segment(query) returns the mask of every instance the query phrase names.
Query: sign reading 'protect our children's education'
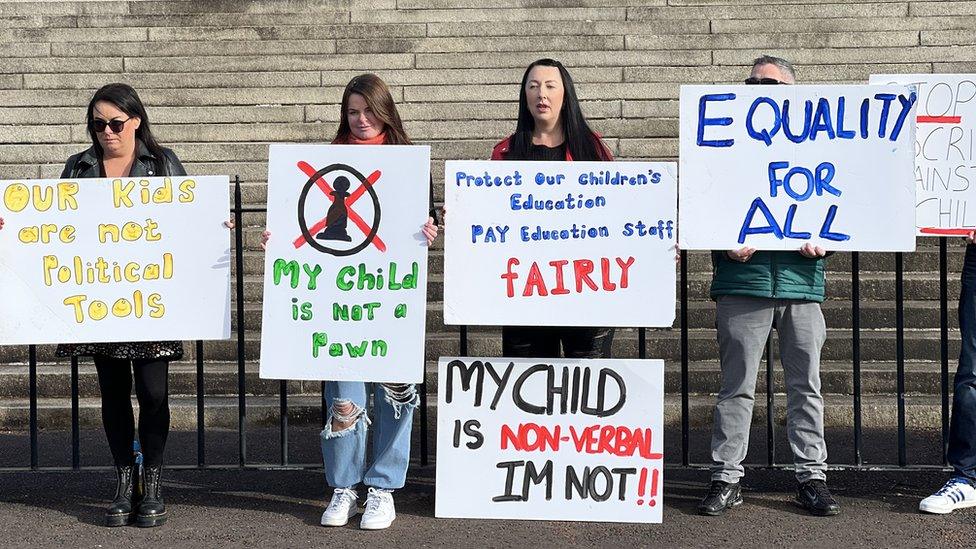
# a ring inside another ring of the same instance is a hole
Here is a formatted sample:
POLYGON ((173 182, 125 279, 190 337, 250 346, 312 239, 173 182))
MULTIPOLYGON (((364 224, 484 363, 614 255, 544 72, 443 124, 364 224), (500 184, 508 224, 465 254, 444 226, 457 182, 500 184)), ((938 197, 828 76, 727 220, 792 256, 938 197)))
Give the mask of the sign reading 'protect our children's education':
POLYGON ((421 382, 424 365, 428 247, 421 229, 428 217, 430 181, 429 166, 430 148, 425 146, 309 145, 271 145, 269 156, 268 206, 267 226, 271 234, 265 258, 260 371, 261 378, 348 381, 421 382))
POLYGON ((976 228, 976 146, 973 139, 976 126, 976 74, 917 74, 913 75, 872 75, 869 83, 878 85, 895 84, 914 86, 917 90, 918 97, 914 176, 916 188, 916 225, 919 236, 964 235, 976 228))
POLYGON ((663 360, 440 358, 438 373, 437 463, 435 513, 437 517, 557 520, 660 523, 662 519, 664 475, 663 450, 663 360))
POLYGON ((682 86, 680 94, 680 244, 683 249, 733 249, 796 250, 808 243, 830 250, 911 251, 915 248, 915 187, 913 164, 917 95, 905 86, 841 86, 761 85, 757 86, 682 86))
POLYGON ((674 163, 626 162, 518 162, 448 161, 445 168, 445 209, 448 221, 445 244, 444 316, 446 324, 600 326, 671 326, 674 321, 676 216, 677 187, 674 163))
POLYGON ((230 335, 230 234, 223 224, 228 214, 228 176, 189 177, 0 181, 0 215, 6 222, 0 233, 0 344, 30 344, 204 339, 227 339, 230 335))

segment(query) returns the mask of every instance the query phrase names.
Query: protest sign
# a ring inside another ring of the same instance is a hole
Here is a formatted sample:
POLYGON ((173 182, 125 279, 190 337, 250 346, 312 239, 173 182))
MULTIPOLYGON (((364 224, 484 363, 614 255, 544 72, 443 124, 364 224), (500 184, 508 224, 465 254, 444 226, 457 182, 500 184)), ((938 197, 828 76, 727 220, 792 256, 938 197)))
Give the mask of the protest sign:
POLYGON ((0 215, 6 222, 0 233, 0 344, 35 344, 207 339, 225 339, 230 337, 230 234, 222 224, 228 217, 228 176, 181 177, 22 180, 0 182, 0 215))
POLYGON ((444 308, 445 324, 597 326, 672 326, 675 310, 676 175, 674 163, 628 162, 519 162, 447 161, 445 169, 445 207, 450 220, 445 240, 444 308))
POLYGON ((427 275, 427 244, 421 229, 429 215, 429 146, 306 145, 274 145, 270 146, 267 227, 273 236, 266 245, 260 367, 261 378, 348 381, 421 382, 424 363, 427 275))
POLYGON ((976 167, 974 163, 974 129, 976 125, 976 74, 915 74, 911 75, 872 75, 869 83, 877 85, 892 84, 914 86, 918 95, 914 177, 916 185, 916 226, 919 236, 965 235, 976 228, 976 167), (968 211, 971 204, 974 211, 968 211))
POLYGON ((438 370, 437 460, 435 516, 442 517, 661 523, 663 502, 663 360, 441 358, 438 370))
POLYGON ((914 232, 915 188, 912 166, 915 126, 916 94, 904 86, 682 86, 680 94, 680 246, 684 249, 737 249, 745 247, 768 250, 796 250, 808 243, 830 250, 911 251, 915 248, 914 232))

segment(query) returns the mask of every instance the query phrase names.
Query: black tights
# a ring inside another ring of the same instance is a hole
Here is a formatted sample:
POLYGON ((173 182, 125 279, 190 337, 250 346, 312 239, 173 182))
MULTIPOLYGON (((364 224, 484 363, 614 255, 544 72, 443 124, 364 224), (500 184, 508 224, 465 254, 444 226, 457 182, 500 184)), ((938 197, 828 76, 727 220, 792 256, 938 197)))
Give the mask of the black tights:
POLYGON ((131 401, 132 382, 134 373, 136 393, 140 411, 138 431, 145 466, 161 466, 169 428, 170 414, 168 403, 168 360, 130 360, 96 356, 94 360, 101 392, 101 407, 103 423, 115 464, 126 465, 132 462, 132 446, 134 438, 134 417, 131 401))

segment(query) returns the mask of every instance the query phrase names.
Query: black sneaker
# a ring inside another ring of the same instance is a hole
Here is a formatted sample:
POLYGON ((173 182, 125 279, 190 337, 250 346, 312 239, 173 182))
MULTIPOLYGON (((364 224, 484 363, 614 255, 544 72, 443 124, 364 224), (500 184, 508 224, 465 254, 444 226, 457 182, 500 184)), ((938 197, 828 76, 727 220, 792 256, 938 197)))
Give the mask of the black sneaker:
POLYGON ((728 509, 742 504, 741 488, 739 483, 730 483, 722 481, 712 481, 707 494, 698 506, 698 510, 699 514, 709 516, 718 516, 724 513, 728 509))
POLYGON ((800 484, 796 498, 796 503, 804 508, 813 515, 820 516, 831 516, 839 514, 840 508, 838 503, 831 494, 824 480, 815 479, 800 484))

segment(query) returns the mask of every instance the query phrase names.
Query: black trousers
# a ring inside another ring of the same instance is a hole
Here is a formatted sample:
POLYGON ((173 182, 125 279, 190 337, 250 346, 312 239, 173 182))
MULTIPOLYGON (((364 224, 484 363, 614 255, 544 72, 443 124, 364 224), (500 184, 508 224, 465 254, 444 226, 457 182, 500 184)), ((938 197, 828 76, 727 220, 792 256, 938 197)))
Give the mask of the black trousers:
POLYGON ((140 411, 138 429, 144 465, 149 466, 162 465, 164 449, 169 429, 170 417, 168 402, 168 360, 129 360, 95 355, 94 359, 101 393, 101 409, 103 424, 116 466, 132 464, 135 429, 131 395, 134 375, 136 393, 140 411))
POLYGON ((515 358, 558 358, 562 356, 569 358, 610 358, 612 341, 614 333, 614 328, 564 327, 537 327, 533 326, 523 327, 504 326, 502 334, 503 356, 515 358), (563 355, 559 354, 562 346, 563 355))

